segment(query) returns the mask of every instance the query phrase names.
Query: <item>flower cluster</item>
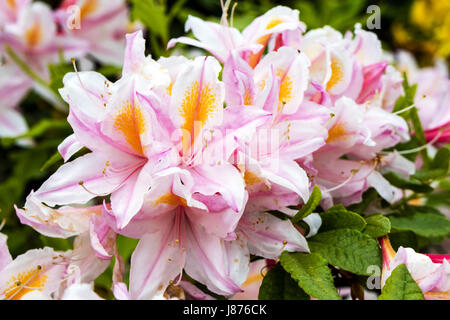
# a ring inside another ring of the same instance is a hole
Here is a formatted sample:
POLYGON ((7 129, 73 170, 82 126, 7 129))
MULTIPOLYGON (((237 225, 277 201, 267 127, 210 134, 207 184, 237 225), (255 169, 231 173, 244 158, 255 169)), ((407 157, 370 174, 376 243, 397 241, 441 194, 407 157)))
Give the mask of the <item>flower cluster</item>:
POLYGON ((124 0, 107 1, 103 0, 66 0, 55 11, 45 2, 26 0, 9 0, 0 2, 0 55, 4 58, 0 67, 0 136, 16 136, 25 133, 27 129, 26 122, 17 110, 17 105, 32 88, 55 104, 55 98, 44 86, 50 79, 48 65, 66 61, 72 58, 82 58, 83 62, 87 62, 86 55, 89 54, 100 62, 121 65, 125 43, 124 36, 129 29, 128 9, 124 0))
MULTIPOLYGON (((46 293, 61 293, 65 288, 75 295, 90 288, 83 286, 101 273, 115 255, 113 289, 116 299, 152 299, 161 297, 170 284, 178 284, 196 294, 186 276, 203 284, 214 294, 231 296, 242 291, 241 286, 249 275, 250 255, 277 260, 282 252, 309 252, 307 237, 314 236, 321 224, 320 215, 313 213, 303 220, 310 227, 308 232, 271 212, 276 211, 292 218, 307 201, 315 185, 322 189, 321 207, 326 210, 335 204, 349 205, 361 201, 363 193, 372 186, 388 203, 396 203, 403 193, 382 176, 390 170, 405 178, 415 172, 415 165, 395 151, 385 151, 411 138, 405 118, 392 112, 396 100, 404 94, 401 73, 387 63, 376 34, 362 30, 359 26, 344 35, 330 27, 306 31, 306 27, 299 19, 299 11, 277 6, 256 19, 241 32, 222 21, 220 25, 189 16, 185 29, 191 30, 196 39, 183 37, 169 41, 169 47, 182 43, 203 48, 213 55, 192 59, 176 56, 155 60, 145 54, 145 41, 140 31, 127 35, 121 79, 112 83, 99 73, 86 71, 66 74, 60 95, 71 106, 68 120, 74 132, 58 148, 65 162, 38 190, 30 192, 24 209, 15 209, 21 221, 47 236, 64 238, 75 236, 77 246, 73 252, 59 254, 47 250, 29 253, 11 262, 6 253, 0 264, 7 264, 0 280, 0 291, 8 298, 20 297, 34 288, 46 293), (117 235, 140 239, 131 259, 129 287, 123 281, 124 267, 115 245, 117 235), (32 262, 27 260, 31 254, 42 257, 42 263, 32 262), (9 266, 16 263, 26 265, 27 272, 9 266), (56 265, 48 262, 58 258, 56 265)), ((42 39, 36 35, 25 36, 28 45, 42 39)), ((67 33, 81 42, 90 35, 67 33)), ((43 41, 39 53, 48 51, 43 41)), ((440 123, 428 129, 440 128, 440 123)), ((88 6, 86 16, 92 11, 88 6)))

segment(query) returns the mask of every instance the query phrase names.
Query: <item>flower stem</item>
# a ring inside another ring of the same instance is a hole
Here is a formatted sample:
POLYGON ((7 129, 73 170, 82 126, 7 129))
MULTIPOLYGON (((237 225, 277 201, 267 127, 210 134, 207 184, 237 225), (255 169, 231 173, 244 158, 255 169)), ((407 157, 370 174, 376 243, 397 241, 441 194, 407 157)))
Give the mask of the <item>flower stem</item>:
POLYGON ((66 104, 60 97, 60 96, 55 93, 48 83, 33 70, 18 56, 10 46, 6 45, 5 50, 8 55, 16 65, 20 67, 24 73, 28 76, 34 81, 42 88, 47 91, 48 91, 49 97, 50 102, 53 103, 56 108, 67 113, 68 109, 66 104))

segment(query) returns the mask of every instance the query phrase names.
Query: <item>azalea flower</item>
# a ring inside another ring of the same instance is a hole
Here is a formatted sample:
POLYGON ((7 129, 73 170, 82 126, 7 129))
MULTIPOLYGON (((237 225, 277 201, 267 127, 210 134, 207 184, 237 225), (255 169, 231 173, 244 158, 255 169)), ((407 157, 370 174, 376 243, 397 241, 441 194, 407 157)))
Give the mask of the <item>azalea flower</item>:
POLYGON ((24 210, 16 208, 16 213, 22 223, 30 226, 45 236, 61 238, 67 238, 75 236, 74 243, 74 248, 71 253, 66 256, 70 258, 70 268, 74 268, 77 273, 72 276, 72 282, 80 282, 87 283, 96 279, 109 265, 114 253, 116 234, 101 218, 101 214, 103 209, 102 205, 90 207, 72 207, 64 206, 57 209, 53 209, 41 203, 32 190, 27 199, 24 210))
POLYGON ((412 277, 417 283, 420 288, 423 292, 426 299, 433 300, 446 300, 450 299, 449 293, 450 289, 450 265, 449 261, 450 257, 447 255, 429 255, 417 253, 412 249, 400 247, 396 253, 391 246, 388 238, 385 237, 380 240, 383 254, 383 268, 381 282, 383 287, 385 282, 395 268, 401 264, 405 264, 412 277))
POLYGON ((19 300, 28 293, 37 290, 49 295, 55 293, 59 288, 66 275, 68 263, 68 259, 65 253, 57 252, 50 248, 38 249, 31 250, 13 260, 8 250, 6 243, 6 236, 0 233, 0 298, 6 300, 19 300))
POLYGON ((449 129, 450 119, 450 96, 449 92, 450 84, 447 67, 444 61, 437 60, 435 66, 420 69, 417 64, 413 56, 409 53, 401 50, 397 55, 397 68, 406 73, 410 84, 417 84, 417 90, 414 100, 414 104, 417 108, 427 141, 441 144, 450 142, 450 133, 449 129))
MULTIPOLYGON (((142 48, 142 34, 129 36, 124 75, 117 83, 110 83, 99 74, 88 72, 67 75, 61 93, 71 106, 69 119, 75 134, 59 148, 67 160, 81 145, 88 147, 92 152, 64 165, 29 197, 50 206, 84 203, 96 196, 111 193, 111 206, 106 206, 104 214, 99 223, 108 222, 115 232, 140 238, 139 245, 133 254, 130 281, 130 294, 132 298, 150 298, 161 292, 184 268, 190 276, 206 284, 215 292, 230 294, 239 291, 240 279, 246 274, 235 269, 233 259, 241 260, 244 268, 249 255, 237 249, 238 243, 229 241, 235 238, 234 231, 247 201, 244 179, 239 170, 228 160, 236 148, 241 135, 248 136, 258 124, 266 120, 266 113, 229 107, 223 109, 223 85, 217 78, 221 68, 215 59, 203 57, 184 63, 176 76, 162 89, 152 85, 142 72, 148 62, 137 50, 142 48)), ((71 216, 69 208, 63 207, 55 212, 71 216)), ((162 72, 166 77, 171 72, 162 72)), ((56 219, 58 225, 62 220, 56 219)))
POLYGON ((74 54, 78 52, 81 44, 66 38, 58 34, 58 27, 56 22, 53 17, 53 13, 50 6, 42 2, 21 1, 21 4, 16 6, 16 18, 5 24, 0 32, 0 46, 9 46, 22 61, 26 61, 27 66, 45 80, 49 80, 48 63, 56 63, 59 61, 58 53, 61 50, 68 54, 74 54))
POLYGON ((18 136, 25 133, 27 131, 28 127, 25 120, 17 107, 19 103, 32 86, 32 81, 26 76, 23 73, 15 64, 10 63, 6 63, 0 66, 0 137, 11 137, 18 136))
POLYGON ((89 53, 101 62, 108 64, 121 65, 124 57, 125 40, 124 38, 126 33, 132 31, 132 27, 129 21, 129 13, 125 0, 119 0, 110 1, 103 0, 65 0, 55 12, 55 16, 62 28, 66 38, 83 44, 85 54, 89 53), (76 8, 80 11, 73 10, 72 9, 76 8), (79 12, 79 16, 75 15, 79 12))
POLYGON ((199 47, 208 51, 216 57, 220 62, 225 63, 230 56, 231 52, 236 51, 253 68, 257 65, 266 47, 271 40, 279 36, 286 41, 289 35, 288 31, 303 33, 305 29, 305 25, 298 20, 299 11, 282 6, 277 6, 256 19, 240 33, 237 29, 228 26, 226 21, 222 24, 207 22, 193 16, 189 16, 186 22, 185 27, 186 32, 192 30, 193 34, 198 40, 186 37, 182 37, 170 40, 168 44, 168 48, 172 47, 177 43, 182 43, 199 47))
POLYGON ((30 0, 10 0, 8 1, 2 1, 0 4, 0 27, 4 26, 5 25, 16 21, 18 17, 20 11, 32 1, 30 0))
POLYGON ((352 100, 346 97, 341 97, 331 110, 335 111, 334 116, 328 125, 328 136, 326 145, 314 153, 310 163, 305 167, 314 178, 315 183, 320 186, 323 194, 322 205, 328 208, 337 202, 347 205, 361 201, 361 194, 370 187, 374 187, 384 199, 393 204, 402 196, 400 190, 390 185, 379 172, 395 171, 406 177, 414 173, 414 165, 398 154, 382 154, 382 150, 393 146, 409 139, 407 124, 403 119, 378 107, 367 107, 357 104, 352 100), (404 165, 389 165, 395 161, 400 162, 404 165), (341 159, 345 155, 348 159, 341 159))

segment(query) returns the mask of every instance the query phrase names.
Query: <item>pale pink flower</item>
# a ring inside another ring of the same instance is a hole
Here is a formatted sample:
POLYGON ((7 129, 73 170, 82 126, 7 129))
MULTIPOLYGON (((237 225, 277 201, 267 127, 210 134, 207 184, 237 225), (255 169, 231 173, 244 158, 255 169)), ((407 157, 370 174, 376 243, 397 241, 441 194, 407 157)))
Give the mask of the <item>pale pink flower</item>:
POLYGON ((84 54, 90 54, 101 62, 107 64, 122 65, 125 46, 125 34, 131 30, 129 19, 129 12, 125 0, 65 0, 55 12, 55 16, 62 28, 64 36, 72 41, 79 42, 84 47, 84 54))
POLYGON ((0 32, 0 44, 10 46, 13 51, 35 72, 43 78, 49 81, 48 63, 57 63, 59 60, 58 54, 61 49, 67 54, 79 52, 79 48, 83 45, 78 42, 70 40, 58 34, 58 27, 53 15, 50 6, 42 2, 31 2, 20 6, 17 13, 17 19, 6 24, 0 32))
POLYGON ((37 231, 46 236, 52 237, 65 238, 76 236, 74 243, 74 249, 65 255, 70 259, 70 267, 75 268, 76 274, 74 274, 71 280, 74 281, 89 282, 95 280, 109 265, 114 252, 116 235, 110 227, 101 219, 101 215, 103 206, 85 207, 81 207, 77 208, 64 206, 58 209, 52 209, 41 203, 33 191, 27 198, 24 209, 20 209, 16 208, 16 212, 21 222, 32 227, 37 231))
POLYGON ((60 287, 66 276, 67 269, 69 260, 65 253, 57 252, 50 248, 36 249, 28 251, 13 260, 10 255, 6 243, 6 236, 0 234, 0 299, 9 300, 18 300, 28 293, 36 290, 48 295, 55 293, 60 287))
POLYGON ((0 66, 0 138, 5 136, 10 137, 17 136, 25 133, 28 128, 24 118, 17 107, 20 102, 31 88, 32 82, 15 64, 7 63, 0 66))
POLYGON ((450 140, 450 92, 450 80, 448 77, 448 68, 444 61, 438 59, 433 67, 419 68, 413 56, 409 53, 401 50, 397 55, 397 64, 398 69, 406 73, 410 84, 417 84, 417 89, 414 104, 417 108, 427 141, 432 141, 442 143, 448 143, 450 140))
MULTIPOLYGON (((198 40, 186 37, 182 37, 170 40, 168 45, 169 49, 177 43, 182 43, 199 47, 205 49, 214 55, 220 62, 225 63, 232 51, 236 51, 253 68, 258 64, 266 47, 271 39, 288 31, 303 33, 305 29, 305 25, 298 19, 299 12, 283 6, 278 6, 258 17, 248 26, 241 32, 225 24, 220 24, 204 21, 195 17, 189 16, 185 26, 186 31, 192 30, 193 34, 198 40)), ((284 37, 286 40, 287 34, 284 37)))

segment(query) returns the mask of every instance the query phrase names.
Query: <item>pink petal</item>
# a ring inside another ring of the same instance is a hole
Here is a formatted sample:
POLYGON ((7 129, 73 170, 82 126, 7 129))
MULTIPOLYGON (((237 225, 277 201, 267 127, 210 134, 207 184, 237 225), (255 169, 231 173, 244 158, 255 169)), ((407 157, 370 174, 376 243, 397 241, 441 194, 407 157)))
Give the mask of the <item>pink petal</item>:
POLYGON ((208 289, 218 294, 225 295, 230 295, 240 291, 239 284, 235 282, 233 274, 231 272, 231 265, 234 259, 238 259, 238 263, 242 256, 242 252, 237 251, 230 255, 223 240, 206 232, 202 226, 198 225, 193 221, 188 221, 186 228, 186 259, 185 270, 189 276, 206 285, 208 289))
POLYGON ((115 245, 116 234, 106 223, 101 216, 92 215, 90 221, 90 240, 92 248, 95 250, 95 253, 100 259, 109 260, 112 258, 115 245))
POLYGON ((10 263, 12 262, 12 258, 9 252, 7 244, 7 236, 3 234, 0 233, 0 271, 10 263))
POLYGON ((95 153, 89 153, 72 161, 60 167, 35 193, 39 200, 51 206, 75 203, 84 203, 97 196, 111 193, 122 181, 125 175, 124 173, 114 175, 106 176, 104 172, 108 160, 104 155, 95 153))
POLYGON ((130 296, 134 299, 151 299, 156 296, 164 293, 170 281, 174 280, 180 273, 184 264, 184 252, 181 247, 185 244, 177 237, 175 220, 173 215, 167 215, 167 218, 159 224, 160 230, 157 232, 145 235, 141 238, 131 258, 130 283, 130 296))
POLYGON ((250 251, 250 253, 270 259, 277 259, 284 249, 291 252, 310 252, 306 240, 303 236, 292 224, 289 220, 282 220, 268 213, 250 212, 246 212, 241 220, 238 228, 247 240, 250 251))

